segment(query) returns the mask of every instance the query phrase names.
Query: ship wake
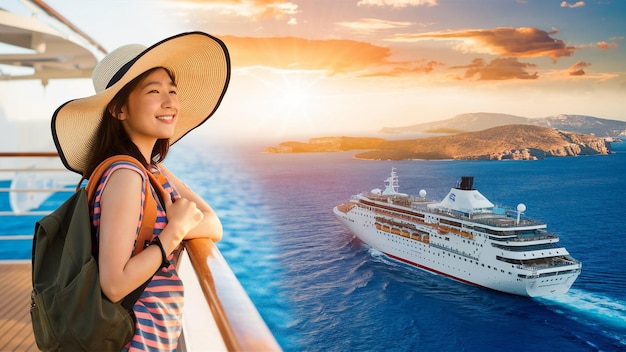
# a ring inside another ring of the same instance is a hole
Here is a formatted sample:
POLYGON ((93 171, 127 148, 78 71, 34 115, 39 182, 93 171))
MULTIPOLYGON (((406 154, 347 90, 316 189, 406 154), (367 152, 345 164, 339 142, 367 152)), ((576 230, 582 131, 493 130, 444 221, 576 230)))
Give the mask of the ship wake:
POLYGON ((605 330, 612 332, 613 337, 621 344, 626 346, 626 301, 614 299, 588 291, 577 289, 570 289, 569 293, 559 295, 537 298, 535 299, 557 313, 564 315, 583 324, 588 325, 605 327, 605 330))

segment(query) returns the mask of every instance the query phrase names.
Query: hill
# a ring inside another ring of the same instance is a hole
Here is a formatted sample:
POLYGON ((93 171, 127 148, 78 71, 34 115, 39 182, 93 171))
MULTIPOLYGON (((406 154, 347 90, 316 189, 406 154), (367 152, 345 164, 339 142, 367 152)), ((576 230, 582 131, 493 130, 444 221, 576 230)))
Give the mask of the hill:
POLYGON ((458 115, 450 119, 407 126, 399 127, 384 127, 379 132, 386 133, 425 132, 436 132, 453 133, 479 131, 494 127, 515 124, 522 124, 555 128, 561 130, 586 134, 591 134, 601 137, 613 137, 626 136, 626 122, 615 120, 605 119, 584 115, 573 115, 563 114, 540 118, 530 118, 513 115, 493 113, 478 112, 480 113, 470 113, 458 115))
POLYGON ((492 160, 533 160, 556 156, 569 156, 607 154, 611 152, 610 145, 603 139, 590 135, 561 131, 546 127, 519 124, 515 125, 500 126, 476 132, 467 132, 454 135, 406 140, 387 140, 379 138, 333 137, 311 138, 308 143, 296 142, 284 142, 278 147, 270 147, 265 150, 271 153, 317 152, 330 152, 354 150, 369 150, 354 156, 358 158, 376 160, 429 159, 492 160))

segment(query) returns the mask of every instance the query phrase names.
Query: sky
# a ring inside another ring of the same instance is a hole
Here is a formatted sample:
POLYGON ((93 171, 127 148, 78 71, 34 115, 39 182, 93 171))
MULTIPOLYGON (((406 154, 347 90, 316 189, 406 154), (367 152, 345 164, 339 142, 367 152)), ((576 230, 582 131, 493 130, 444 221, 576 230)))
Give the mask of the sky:
MULTIPOLYGON (((447 119, 463 113, 486 112, 509 114, 533 118, 564 114, 574 114, 626 121, 626 0, 557 1, 543 0, 229 0, 218 1, 192 0, 44 0, 54 9, 110 51, 127 43, 152 44, 171 35, 187 31, 203 31, 222 39, 229 49, 232 65, 231 83, 220 108, 207 124, 194 132, 202 136, 281 141, 340 135, 375 135, 381 128, 402 126, 447 119)), ((67 100, 92 94, 91 81, 84 79, 79 82, 54 82, 29 90, 32 96, 42 95, 37 104, 26 103, 30 98, 14 98, 14 102, 22 102, 19 115, 28 120, 48 120, 55 108, 67 100)))

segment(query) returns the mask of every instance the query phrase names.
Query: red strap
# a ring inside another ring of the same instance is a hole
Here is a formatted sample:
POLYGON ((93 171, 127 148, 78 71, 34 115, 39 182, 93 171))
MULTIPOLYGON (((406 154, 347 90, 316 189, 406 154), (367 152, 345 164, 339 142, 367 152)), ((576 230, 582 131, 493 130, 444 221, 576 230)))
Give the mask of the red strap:
POLYGON ((150 241, 153 234, 153 230, 157 217, 157 206, 149 185, 152 184, 156 192, 160 192, 163 197, 169 196, 155 176, 150 172, 136 159, 127 155, 117 155, 108 158, 99 164, 89 177, 92 182, 88 182, 86 188, 88 198, 90 202, 94 198, 97 188, 98 182, 107 168, 115 162, 130 162, 140 168, 149 179, 149 183, 146 183, 145 190, 146 197, 144 202, 142 222, 137 239, 134 251, 135 256, 144 249, 144 244, 150 241))

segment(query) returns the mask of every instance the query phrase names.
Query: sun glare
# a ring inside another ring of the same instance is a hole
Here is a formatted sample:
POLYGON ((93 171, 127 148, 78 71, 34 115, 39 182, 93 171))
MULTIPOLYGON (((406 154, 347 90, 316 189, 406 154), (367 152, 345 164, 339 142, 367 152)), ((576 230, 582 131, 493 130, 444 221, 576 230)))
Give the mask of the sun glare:
POLYGON ((259 129, 268 125, 274 126, 273 131, 286 135, 296 130, 301 130, 304 126, 307 130, 314 129, 314 123, 319 107, 320 92, 318 83, 325 77, 323 73, 315 71, 273 70, 261 69, 248 71, 249 76, 262 85, 256 95, 258 107, 267 112, 265 119, 257 120, 259 129))
MULTIPOLYGON (((315 81, 303 81, 301 77, 283 77, 283 86, 279 87, 277 98, 283 106, 287 112, 303 112, 307 111, 308 104, 314 99, 314 87, 315 81)), ((293 116, 292 117, 297 118, 297 116, 293 116)))
POLYGON ((283 96, 283 104, 291 109, 292 108, 297 108, 303 106, 306 102, 307 97, 307 93, 308 93, 306 89, 300 86, 295 85, 290 87, 286 90, 282 92, 283 96))

